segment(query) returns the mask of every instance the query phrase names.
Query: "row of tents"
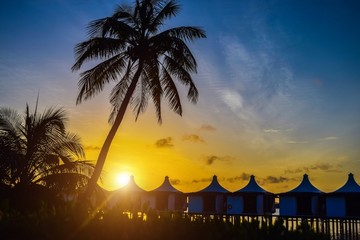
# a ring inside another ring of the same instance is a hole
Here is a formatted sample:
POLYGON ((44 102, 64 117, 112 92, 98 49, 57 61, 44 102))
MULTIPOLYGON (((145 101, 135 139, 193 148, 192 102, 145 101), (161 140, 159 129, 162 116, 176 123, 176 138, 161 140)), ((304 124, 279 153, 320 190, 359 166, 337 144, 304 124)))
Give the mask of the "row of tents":
POLYGON ((349 173, 347 182, 341 187, 333 192, 325 193, 318 189, 311 183, 307 174, 304 174, 302 181, 297 187, 287 192, 275 194, 267 191, 260 187, 252 174, 247 185, 238 191, 230 192, 219 184, 217 176, 213 176, 211 183, 205 188, 196 192, 184 193, 173 187, 169 180, 169 177, 165 177, 164 182, 157 188, 151 191, 146 191, 138 186, 135 182, 133 175, 129 183, 123 188, 108 193, 107 202, 108 208, 121 207, 124 211, 141 212, 145 212, 150 210, 159 211, 167 211, 186 212, 190 214, 251 215, 272 215, 305 217, 360 217, 360 187, 355 180, 353 174, 349 173))

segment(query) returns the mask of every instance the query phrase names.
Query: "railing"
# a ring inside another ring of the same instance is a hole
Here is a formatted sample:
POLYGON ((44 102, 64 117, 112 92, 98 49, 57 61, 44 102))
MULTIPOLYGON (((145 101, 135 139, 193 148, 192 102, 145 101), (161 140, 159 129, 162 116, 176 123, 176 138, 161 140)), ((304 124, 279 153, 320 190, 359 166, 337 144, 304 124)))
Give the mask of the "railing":
POLYGON ((189 217, 193 220, 202 220, 204 221, 221 220, 234 224, 239 224, 245 222, 251 222, 255 220, 259 222, 260 227, 264 226, 269 227, 277 222, 281 222, 286 229, 290 231, 294 231, 298 229, 307 225, 312 230, 317 233, 321 233, 330 236, 331 239, 342 240, 360 240, 360 218, 339 218, 317 217, 305 217, 283 216, 277 216, 271 215, 267 216, 259 215, 225 215, 203 214, 186 214, 185 217, 189 217))

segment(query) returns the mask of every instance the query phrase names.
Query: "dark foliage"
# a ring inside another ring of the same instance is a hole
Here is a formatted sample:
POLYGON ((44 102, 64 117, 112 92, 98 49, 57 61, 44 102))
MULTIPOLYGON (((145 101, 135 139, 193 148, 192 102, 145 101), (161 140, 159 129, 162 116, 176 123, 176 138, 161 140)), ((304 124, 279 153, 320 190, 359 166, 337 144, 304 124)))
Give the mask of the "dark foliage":
POLYGON ((107 240, 118 239, 116 240, 143 239, 153 240, 164 239, 170 239, 174 240, 181 239, 194 240, 202 239, 221 240, 225 239, 278 240, 307 240, 325 240, 330 238, 325 235, 312 231, 305 221, 297 230, 291 231, 285 229, 283 222, 278 221, 271 225, 261 224, 258 220, 240 222, 235 224, 219 219, 207 219, 200 218, 195 220, 188 217, 168 213, 161 215, 152 214, 148 215, 146 221, 141 217, 135 217, 129 220, 128 216, 116 211, 112 211, 105 214, 96 215, 90 220, 84 215, 70 205, 61 209, 46 210, 26 215, 22 214, 16 214, 9 216, 2 216, 0 222, 0 232, 2 239, 86 239, 93 240, 98 239, 107 240))

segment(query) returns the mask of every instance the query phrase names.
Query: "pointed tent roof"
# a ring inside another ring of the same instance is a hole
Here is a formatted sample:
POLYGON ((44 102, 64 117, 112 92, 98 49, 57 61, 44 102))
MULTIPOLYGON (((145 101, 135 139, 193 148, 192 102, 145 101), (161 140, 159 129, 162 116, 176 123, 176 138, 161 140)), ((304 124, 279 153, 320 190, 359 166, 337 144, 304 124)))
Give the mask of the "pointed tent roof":
POLYGON ((140 192, 145 192, 145 190, 139 187, 136 183, 134 179, 134 176, 132 175, 129 180, 128 184, 118 190, 119 191, 123 191, 140 192))
POLYGON ((206 193, 204 192, 211 193, 228 193, 229 191, 222 187, 219 183, 215 174, 212 179, 212 182, 205 188, 199 191, 201 193, 206 193))
POLYGON ((333 193, 360 193, 360 187, 356 182, 352 173, 349 173, 347 182, 340 188, 333 193))
POLYGON ((169 177, 167 176, 165 176, 164 182, 157 188, 151 191, 152 192, 171 192, 180 193, 180 191, 173 187, 169 180, 169 177))
POLYGON ((313 186, 309 179, 307 174, 305 174, 304 173, 302 182, 295 188, 287 193, 310 193, 319 194, 323 192, 313 186))
POLYGON ((255 179, 255 176, 251 174, 250 179, 247 185, 241 189, 233 193, 269 193, 258 185, 255 179))

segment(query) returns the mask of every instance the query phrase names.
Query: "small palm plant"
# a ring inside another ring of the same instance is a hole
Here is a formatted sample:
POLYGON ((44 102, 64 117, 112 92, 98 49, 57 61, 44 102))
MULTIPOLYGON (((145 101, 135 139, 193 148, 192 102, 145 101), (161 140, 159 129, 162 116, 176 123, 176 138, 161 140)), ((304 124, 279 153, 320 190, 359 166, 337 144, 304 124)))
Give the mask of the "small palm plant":
POLYGON ((67 120, 65 112, 61 109, 51 108, 45 110, 43 114, 38 114, 36 108, 34 113, 30 113, 28 104, 23 117, 14 110, 7 108, 0 108, 0 183, 3 188, 11 190, 10 192, 22 195, 27 198, 36 193, 43 194, 52 192, 54 194, 74 194, 81 190, 87 183, 93 171, 93 166, 88 161, 80 160, 84 158, 84 152, 79 139, 76 135, 66 131, 65 124, 67 120), (29 192, 30 196, 26 196, 29 192))

